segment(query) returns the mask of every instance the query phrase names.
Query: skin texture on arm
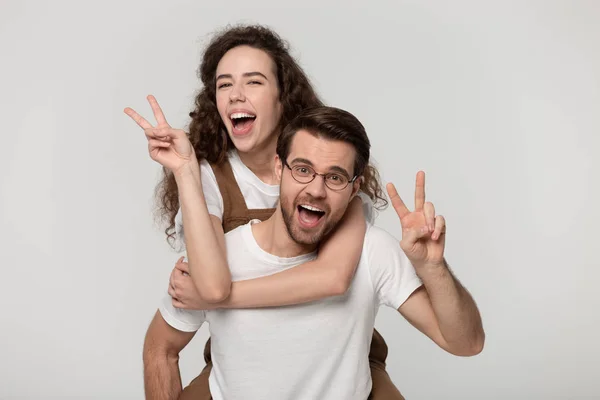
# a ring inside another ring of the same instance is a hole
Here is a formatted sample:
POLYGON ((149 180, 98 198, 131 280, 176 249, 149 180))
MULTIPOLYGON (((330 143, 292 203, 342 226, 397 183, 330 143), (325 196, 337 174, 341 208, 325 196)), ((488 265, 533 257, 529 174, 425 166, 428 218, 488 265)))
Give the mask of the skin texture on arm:
POLYGON ((202 188, 199 166, 189 166, 176 175, 185 232, 184 238, 190 271, 190 275, 201 298, 210 303, 220 302, 229 296, 231 288, 231 276, 226 257, 224 234, 220 219, 209 214, 202 188))
POLYGON ((400 306, 398 310, 408 322, 431 339, 439 346, 450 353, 460 356, 472 356, 481 352, 483 348, 485 337, 479 312, 474 301, 468 292, 453 276, 447 268, 440 267, 440 269, 431 272, 429 276, 420 275, 424 285, 418 289, 400 306))
POLYGON ((195 332, 184 332, 177 330, 166 323, 158 311, 157 311, 148 329, 145 340, 143 352, 144 372, 144 382, 146 397, 147 400, 176 400, 182 392, 182 386, 178 362, 180 351, 188 344, 195 334, 195 332))
POLYGON ((169 291, 175 307, 187 309, 228 308, 256 308, 300 304, 342 294, 347 291, 353 279, 361 254, 366 229, 366 225, 362 201, 359 197, 355 197, 350 204, 346 213, 334 231, 321 246, 317 259, 269 276, 249 280, 233 282, 229 297, 223 301, 209 305, 195 294, 186 274, 190 271, 180 259, 172 273, 169 291))

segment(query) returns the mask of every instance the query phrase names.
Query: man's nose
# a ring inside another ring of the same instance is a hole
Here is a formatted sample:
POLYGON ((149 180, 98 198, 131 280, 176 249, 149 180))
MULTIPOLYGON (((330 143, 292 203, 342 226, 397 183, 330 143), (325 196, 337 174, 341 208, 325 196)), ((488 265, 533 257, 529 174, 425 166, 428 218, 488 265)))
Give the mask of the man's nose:
POLYGON ((316 175, 314 179, 309 183, 308 183, 305 191, 313 197, 318 198, 325 198, 327 194, 327 189, 325 183, 325 178, 320 175, 316 175))

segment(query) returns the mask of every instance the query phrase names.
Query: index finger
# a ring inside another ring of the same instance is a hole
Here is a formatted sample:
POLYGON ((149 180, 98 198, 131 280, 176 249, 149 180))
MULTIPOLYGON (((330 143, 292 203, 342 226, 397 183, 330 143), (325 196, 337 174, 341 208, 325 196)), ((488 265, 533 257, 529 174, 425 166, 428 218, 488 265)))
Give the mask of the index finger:
POLYGON ((143 129, 150 129, 154 127, 146 120, 140 115, 131 108, 129 107, 128 107, 124 109, 124 112, 130 117, 143 129))
POLYGON ((419 171, 416 176, 415 199, 415 211, 419 211, 423 209, 425 201, 425 174, 423 171, 419 171))
POLYGON ((181 263, 185 258, 185 256, 181 256, 176 262, 176 264, 181 263))
POLYGON ((187 262, 182 261, 178 261, 176 265, 175 264, 175 268, 182 272, 184 272, 189 273, 189 267, 187 262))
POLYGON ((148 95, 148 97, 147 98, 153 111, 156 120, 158 124, 158 126, 169 126, 168 122, 167 122, 163 112, 156 99, 153 95, 148 95))
POLYGON ((401 198, 397 192, 396 188, 392 183, 388 183, 386 186, 387 191, 393 206, 399 218, 402 219, 406 215, 410 213, 410 212, 401 198))

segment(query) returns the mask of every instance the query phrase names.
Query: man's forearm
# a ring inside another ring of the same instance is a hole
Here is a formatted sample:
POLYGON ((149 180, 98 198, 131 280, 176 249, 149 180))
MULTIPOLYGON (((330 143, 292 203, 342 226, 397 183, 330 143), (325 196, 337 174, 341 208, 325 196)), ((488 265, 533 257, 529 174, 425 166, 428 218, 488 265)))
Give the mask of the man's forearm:
POLYGON ((183 224, 185 231, 184 235, 189 268, 191 277, 198 292, 203 299, 210 302, 216 302, 222 300, 228 296, 231 285, 231 275, 226 259, 225 250, 217 237, 207 207, 201 183, 199 166, 192 165, 175 174, 178 187, 178 191, 183 218, 183 224))
POLYGON ((182 391, 182 386, 178 362, 178 357, 170 357, 166 355, 150 355, 144 354, 144 377, 146 400, 174 400, 178 399, 182 391))
POLYGON ((419 276, 423 282, 428 294, 442 334, 448 345, 455 353, 470 355, 479 353, 483 347, 484 335, 480 313, 472 297, 468 292, 452 274, 445 260, 443 265, 425 266, 416 269, 419 276))

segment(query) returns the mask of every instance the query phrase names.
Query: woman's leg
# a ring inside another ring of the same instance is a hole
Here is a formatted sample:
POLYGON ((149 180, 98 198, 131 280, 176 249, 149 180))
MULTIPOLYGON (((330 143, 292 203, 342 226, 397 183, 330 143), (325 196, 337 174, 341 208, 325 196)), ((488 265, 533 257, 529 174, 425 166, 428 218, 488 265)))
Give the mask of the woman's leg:
POLYGON ((404 398, 391 379, 385 368, 388 349, 386 342, 378 331, 374 329, 369 356, 371 374, 372 378, 372 389, 368 400, 405 400, 404 398))
POLYGON ((209 377, 212 369, 212 365, 210 349, 210 337, 205 345, 204 354, 204 358, 207 364, 198 377, 195 378, 183 391, 178 400, 211 400, 212 398, 209 387, 209 377))

